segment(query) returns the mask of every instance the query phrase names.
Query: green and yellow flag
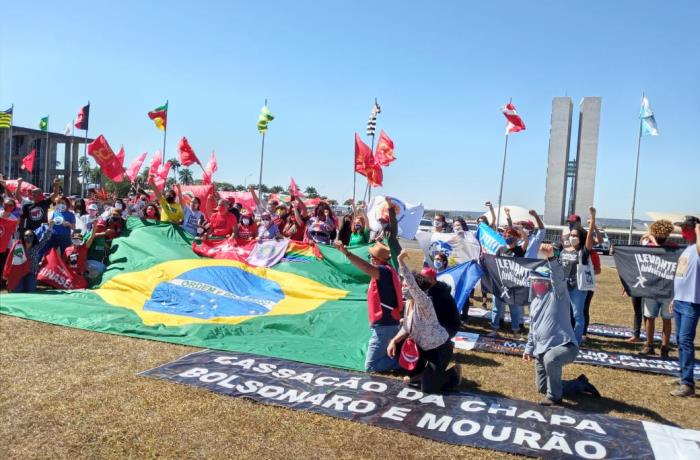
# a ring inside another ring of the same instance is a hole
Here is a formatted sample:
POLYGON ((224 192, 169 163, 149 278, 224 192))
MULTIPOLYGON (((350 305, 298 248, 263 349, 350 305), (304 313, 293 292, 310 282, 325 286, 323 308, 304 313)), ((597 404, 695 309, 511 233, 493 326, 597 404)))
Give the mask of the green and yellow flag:
POLYGON ((0 111, 0 129, 5 128, 10 128, 12 124, 13 108, 13 107, 10 108, 4 111, 0 111))
POLYGON ((261 108, 261 113, 259 116, 257 126, 259 133, 263 134, 267 131, 268 127, 268 123, 274 119, 274 117, 271 113, 266 105, 261 108))
MULTIPOLYGON (((131 216, 123 236, 114 240, 109 258, 111 262, 99 285, 93 289, 29 294, 2 294, 0 313, 75 328, 220 350, 244 352, 363 371, 367 345, 370 335, 366 302, 369 277, 348 262, 344 255, 332 247, 319 246, 321 257, 288 251, 281 262, 269 268, 258 268, 236 260, 204 258, 193 253, 191 236, 178 227, 167 223, 155 224, 131 216)), ((358 257, 367 258, 368 246, 351 249, 358 257)))
POLYGON ((159 130, 163 130, 167 129, 167 119, 168 107, 168 103, 166 100, 166 104, 158 107, 148 113, 148 117, 153 120, 155 125, 159 130))
POLYGON ((39 128, 40 130, 45 132, 48 131, 49 121, 49 116, 48 116, 41 118, 41 119, 39 123, 39 128))

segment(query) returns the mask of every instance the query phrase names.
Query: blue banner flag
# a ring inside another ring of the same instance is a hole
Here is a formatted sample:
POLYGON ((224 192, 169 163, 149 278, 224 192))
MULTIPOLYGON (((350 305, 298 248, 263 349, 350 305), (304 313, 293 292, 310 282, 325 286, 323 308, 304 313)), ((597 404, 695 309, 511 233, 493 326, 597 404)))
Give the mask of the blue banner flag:
POLYGON ((648 99, 644 95, 640 112, 641 124, 642 136, 659 136, 659 130, 656 123, 654 114, 650 106, 648 99))
POLYGON ((447 284, 451 289, 451 293, 455 300, 460 314, 464 306, 468 304, 468 300, 471 292, 477 283, 481 278, 483 274, 483 270, 477 261, 470 261, 455 266, 445 271, 438 275, 437 279, 447 284))
POLYGON ((496 253, 500 247, 505 246, 505 239, 496 231, 484 223, 481 222, 477 230, 477 239, 486 253, 492 255, 496 253))

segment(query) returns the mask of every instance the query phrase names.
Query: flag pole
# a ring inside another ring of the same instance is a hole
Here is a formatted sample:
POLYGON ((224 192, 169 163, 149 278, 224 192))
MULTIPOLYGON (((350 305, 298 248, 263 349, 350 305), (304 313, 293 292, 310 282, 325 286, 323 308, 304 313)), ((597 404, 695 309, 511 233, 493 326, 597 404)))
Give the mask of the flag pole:
POLYGON ((507 153, 508 139, 508 135, 506 132, 505 137, 505 143, 503 156, 502 171, 500 183, 499 195, 498 200, 498 211, 496 225, 496 229, 500 224, 500 219, 502 200, 502 195, 504 180, 505 169, 506 163, 507 153))
POLYGON ((47 122, 46 136, 45 159, 45 164, 44 185, 44 191, 48 190, 49 182, 49 127, 47 122))
POLYGON ((9 144, 8 167, 8 179, 11 179, 12 173, 12 144, 13 138, 12 138, 14 118, 14 104, 12 104, 11 109, 10 127, 9 132, 9 144))
MULTIPOLYGON (((369 184, 369 179, 368 181, 367 197, 366 206, 370 205, 369 204, 370 199, 371 201, 371 184, 369 184)), ((373 157, 374 155, 375 135, 376 134, 372 134, 371 150, 373 157)), ((375 105, 376 103, 376 97, 375 99, 375 105)))
MULTIPOLYGON (((87 125, 85 129, 84 145, 83 160, 84 165, 87 161, 87 151, 88 139, 89 119, 89 115, 87 125)), ((88 171, 80 171, 83 176, 83 180, 81 186, 81 197, 84 198, 86 197, 86 183, 88 179, 88 171)), ((88 101, 88 108, 90 105, 90 101, 88 101)))
POLYGON ((166 155, 165 148, 166 150, 167 127, 168 123, 167 119, 168 115, 167 116, 167 111, 169 111, 169 102, 170 101, 166 100, 166 108, 167 106, 166 113, 166 122, 164 126, 163 150, 162 152, 164 162, 165 161, 166 155))
MULTIPOLYGON (((262 132, 261 150, 260 161, 259 181, 258 188, 258 197, 262 202, 262 192, 261 187, 262 183, 263 167, 264 152, 265 138, 266 130, 262 132)), ((265 108, 267 105, 267 99, 265 99, 264 104, 265 108)))
MULTIPOLYGON (((630 224, 629 229, 628 240, 628 244, 631 245, 632 241, 634 222, 636 199, 638 176, 639 167, 640 151, 642 132, 642 118, 640 117, 637 148, 635 174, 633 192, 633 197, 632 202, 630 224)), ((644 101, 644 92, 642 95, 642 105, 644 101)))

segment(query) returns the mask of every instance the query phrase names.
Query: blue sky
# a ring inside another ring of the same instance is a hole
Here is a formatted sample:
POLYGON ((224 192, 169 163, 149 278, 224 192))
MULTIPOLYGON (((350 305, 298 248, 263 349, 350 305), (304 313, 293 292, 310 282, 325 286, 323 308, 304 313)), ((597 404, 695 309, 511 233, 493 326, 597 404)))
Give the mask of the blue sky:
POLYGON ((601 217, 628 217, 631 203, 641 91, 646 91, 657 117, 662 136, 643 138, 637 212, 657 210, 685 212, 699 210, 697 121, 700 114, 700 34, 697 30, 700 6, 698 1, 481 2, 355 1, 298 1, 254 2, 212 1, 14 2, 4 5, 0 41, 0 108, 15 103, 15 124, 34 127, 42 116, 50 113, 52 130, 62 131, 81 105, 91 100, 90 135, 104 134, 115 150, 124 143, 128 160, 161 147, 162 138, 145 113, 170 99, 167 158, 176 156, 177 139, 185 135, 204 162, 215 148, 220 163, 216 179, 236 183, 257 181, 261 141, 254 124, 265 97, 275 117, 266 140, 264 183, 286 185, 292 175, 300 186, 315 185, 321 193, 340 200, 352 196, 353 132, 363 133, 374 96, 384 109, 377 122, 395 141, 398 160, 384 171, 385 185, 381 192, 434 208, 479 210, 485 200, 497 201, 505 121, 499 109, 511 96, 528 129, 511 137, 503 202, 543 210, 551 101, 554 96, 571 95, 576 109, 582 96, 602 96, 601 126, 595 200, 601 217))

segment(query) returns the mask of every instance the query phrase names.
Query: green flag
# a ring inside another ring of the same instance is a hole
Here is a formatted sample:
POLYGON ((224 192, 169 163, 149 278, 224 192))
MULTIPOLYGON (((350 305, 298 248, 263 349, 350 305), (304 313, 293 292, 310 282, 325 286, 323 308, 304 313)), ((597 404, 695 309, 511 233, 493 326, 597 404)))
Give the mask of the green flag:
POLYGON ((268 123, 274 119, 274 117, 271 113, 266 105, 261 109, 261 113, 259 116, 257 126, 259 133, 263 133, 267 131, 268 127, 268 123))
MULTIPOLYGON (((321 245, 316 250, 310 245, 289 243, 282 261, 269 268, 257 268, 241 261, 200 257, 192 251, 193 237, 178 227, 167 223, 155 223, 129 217, 124 234, 113 241, 110 262, 99 286, 94 289, 27 294, 2 294, 0 313, 70 327, 213 349, 244 352, 363 371, 370 331, 366 303, 369 277, 349 263, 345 256, 334 248, 321 245)), ((365 260, 368 255, 368 246, 361 246, 351 251, 365 260)))
POLYGON ((40 119, 39 126, 40 130, 45 132, 48 131, 49 121, 49 116, 47 116, 40 119))

